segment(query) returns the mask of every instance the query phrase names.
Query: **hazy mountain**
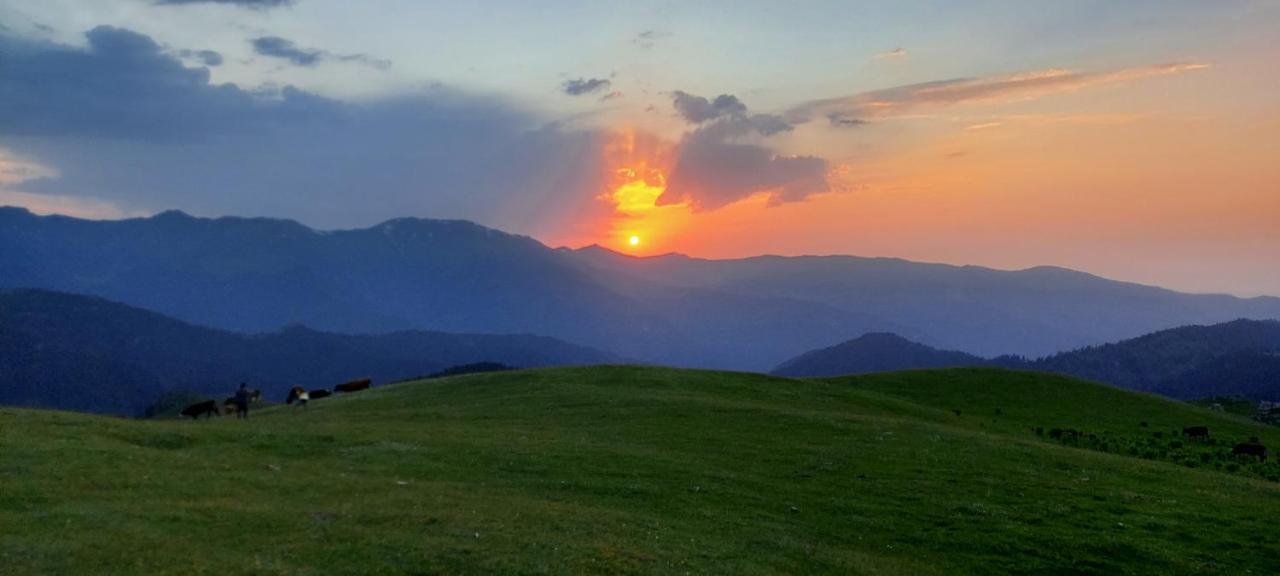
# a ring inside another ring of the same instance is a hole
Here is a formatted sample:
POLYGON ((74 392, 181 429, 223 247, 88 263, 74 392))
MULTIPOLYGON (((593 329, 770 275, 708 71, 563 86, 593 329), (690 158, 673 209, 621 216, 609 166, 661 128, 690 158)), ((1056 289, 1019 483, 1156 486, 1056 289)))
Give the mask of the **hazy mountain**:
POLYGON ((859 374, 907 369, 979 366, 989 363, 985 359, 962 352, 940 350, 911 341, 892 333, 869 333, 859 337, 834 346, 808 352, 785 362, 773 370, 772 374, 795 377, 811 377, 859 374))
POLYGON ((912 329, 904 335, 942 349, 959 350, 983 356, 1019 354, 1033 357, 1136 336, 1181 325, 1218 323, 1238 318, 1280 318, 1280 298, 1269 297, 1245 299, 1222 295, 1191 295, 1143 285, 1119 282, 1061 268, 1041 267, 1017 271, 1003 271, 980 267, 917 263, 896 259, 843 256, 761 257, 730 260, 705 260, 679 255, 633 258, 594 247, 574 252, 578 258, 596 268, 629 274, 662 284, 760 297, 783 298, 821 304, 837 309, 870 314, 912 329))
POLYGON ((266 334, 244 335, 191 325, 159 314, 97 298, 37 290, 0 291, 0 404, 47 407, 135 415, 167 390, 189 390, 211 395, 226 395, 243 380, 278 400, 290 386, 325 387, 364 375, 382 382, 436 372, 463 363, 494 362, 523 367, 617 362, 612 355, 545 337, 522 335, 479 335, 408 331, 372 336, 332 334, 297 326, 266 334))
POLYGON ((0 287, 33 287, 97 295, 199 324, 237 331, 265 331, 296 323, 339 332, 381 332, 414 328, 453 332, 542 334, 615 352, 629 358, 670 364, 765 370, 789 356, 851 333, 905 328, 861 312, 841 310, 813 302, 675 288, 587 268, 570 255, 531 240, 459 221, 400 219, 362 230, 319 232, 290 221, 234 218, 202 219, 175 212, 121 221, 89 221, 57 216, 41 217, 12 208, 0 210, 0 287))
POLYGON ((1280 318, 1280 299, 1190 295, 1109 280, 1061 269, 1042 268, 1013 272, 855 257, 767 257, 717 261, 675 256, 633 258, 601 249, 553 250, 533 240, 458 221, 399 219, 366 229, 322 232, 285 220, 231 218, 203 219, 175 212, 121 221, 89 221, 57 216, 39 217, 20 209, 0 209, 0 287, 34 287, 97 295, 203 325, 238 331, 269 331, 293 323, 350 334, 410 329, 479 333, 537 333, 648 362, 764 371, 797 354, 868 332, 893 332, 932 346, 988 356, 1009 353, 1038 356, 1186 324, 1218 322, 1241 317, 1280 318))
POLYGON ((869 334, 832 347, 811 351, 786 362, 774 370, 775 374, 790 376, 829 376, 904 369, 975 365, 990 365, 1065 374, 1135 390, 1155 392, 1183 399, 1238 395, 1255 399, 1280 400, 1280 321, 1237 320, 1209 326, 1184 326, 1110 344, 1088 347, 1033 360, 1006 355, 990 360, 958 352, 942 351, 890 334, 869 334))

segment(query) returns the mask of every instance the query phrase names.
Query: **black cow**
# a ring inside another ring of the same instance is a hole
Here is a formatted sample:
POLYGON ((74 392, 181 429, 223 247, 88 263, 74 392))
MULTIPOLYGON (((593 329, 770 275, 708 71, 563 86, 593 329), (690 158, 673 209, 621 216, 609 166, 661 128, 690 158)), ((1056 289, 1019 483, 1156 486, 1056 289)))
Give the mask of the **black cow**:
POLYGON ((334 391, 336 392, 349 393, 369 389, 372 383, 370 378, 365 378, 363 379, 355 380, 335 386, 334 391))
POLYGON ((332 394, 329 390, 321 388, 321 389, 312 390, 308 393, 311 399, 318 399, 327 397, 332 394))
POLYGON ((208 400, 188 406, 181 411, 181 415, 192 418, 194 421, 202 415, 209 417, 216 415, 221 416, 216 400, 208 400))
POLYGON ((1244 455, 1256 457, 1265 463, 1268 453, 1267 449, 1264 445, 1257 443, 1238 443, 1232 448, 1232 455, 1244 455))
POLYGON ((1190 426, 1183 428, 1183 434, 1191 440, 1208 439, 1209 437, 1209 430, 1207 426, 1190 426))

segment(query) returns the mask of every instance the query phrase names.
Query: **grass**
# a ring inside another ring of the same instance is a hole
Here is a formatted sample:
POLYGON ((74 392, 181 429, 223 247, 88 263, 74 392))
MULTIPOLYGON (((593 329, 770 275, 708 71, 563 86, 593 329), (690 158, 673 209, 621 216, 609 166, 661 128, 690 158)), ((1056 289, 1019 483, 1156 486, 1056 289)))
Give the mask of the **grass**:
POLYGON ((1235 473, 1069 447, 1031 432, 1037 426, 1137 435, 1188 425, 1206 425, 1220 438, 1257 436, 1266 444, 1280 447, 1280 431, 1225 414, 1055 376, 994 370, 939 370, 820 380, 792 380, 759 375, 633 367, 595 367, 480 374, 401 384, 314 402, 305 413, 281 406, 258 412, 250 421, 134 421, 48 411, 0 409, 0 562, 4 574, 564 574, 689 573, 750 574, 1270 574, 1276 568, 1280 484, 1235 473))

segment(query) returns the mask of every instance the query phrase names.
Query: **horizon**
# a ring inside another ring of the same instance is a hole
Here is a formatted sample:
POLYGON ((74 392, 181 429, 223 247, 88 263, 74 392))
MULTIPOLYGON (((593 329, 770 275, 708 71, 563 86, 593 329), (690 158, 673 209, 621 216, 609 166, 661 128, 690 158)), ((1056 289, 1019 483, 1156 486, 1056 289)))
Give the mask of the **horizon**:
POLYGON ((0 209, 20 209, 37 216, 59 216, 88 221, 117 221, 133 219, 151 219, 167 213, 178 213, 196 219, 213 220, 226 219, 267 220, 293 223, 321 233, 367 230, 397 220, 419 220, 441 222, 463 222, 504 233, 529 238, 551 250, 566 250, 580 251, 592 248, 598 248, 618 256, 637 259, 653 259, 665 257, 681 257, 710 261, 730 261, 769 257, 792 258, 836 258, 843 257, 871 260, 894 260, 927 265, 940 265, 958 268, 973 267, 1002 272, 1024 272, 1039 269, 1058 269, 1087 275, 1107 280, 1160 288, 1193 295, 1225 295, 1243 299, 1270 298, 1280 299, 1280 293, 1237 293, 1222 291, 1199 291, 1141 282, 1120 277, 1108 276, 1085 270, 1047 263, 1018 268, 1005 268, 968 263, 916 260, 894 256, 840 253, 800 253, 792 254, 770 253, 724 257, 710 257, 676 251, 650 254, 629 253, 625 248, 609 246, 595 242, 579 246, 555 245, 534 236, 512 232, 471 220, 451 218, 434 218, 427 216, 404 216, 392 218, 363 227, 331 228, 314 227, 296 219, 280 216, 253 216, 228 214, 215 216, 196 215, 177 208, 166 209, 153 214, 140 214, 115 217, 93 218, 50 212, 41 213, 22 206, 0 204, 0 209))

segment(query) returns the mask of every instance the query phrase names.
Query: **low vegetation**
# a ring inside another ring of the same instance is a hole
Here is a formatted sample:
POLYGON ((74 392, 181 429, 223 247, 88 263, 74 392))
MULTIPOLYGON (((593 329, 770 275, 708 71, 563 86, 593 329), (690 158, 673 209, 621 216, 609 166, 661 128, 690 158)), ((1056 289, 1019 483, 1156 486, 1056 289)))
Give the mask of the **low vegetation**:
POLYGON ((140 421, 52 411, 0 409, 0 561, 6 576, 64 573, 233 574, 623 573, 830 574, 1264 574, 1273 571, 1280 544, 1273 536, 1280 507, 1280 485, 1241 470, 1078 447, 1049 436, 1054 428, 1114 439, 1157 439, 1173 454, 1171 431, 1206 425, 1215 441, 1256 436, 1262 444, 1280 446, 1280 431, 1232 415, 1051 375, 982 369, 921 371, 818 380, 796 380, 747 374, 632 367, 594 367, 485 373, 400 384, 312 402, 306 409, 283 405, 255 412, 250 420, 140 421))

